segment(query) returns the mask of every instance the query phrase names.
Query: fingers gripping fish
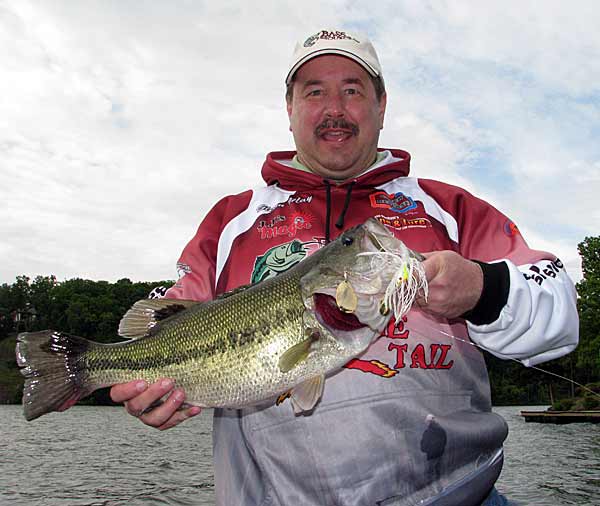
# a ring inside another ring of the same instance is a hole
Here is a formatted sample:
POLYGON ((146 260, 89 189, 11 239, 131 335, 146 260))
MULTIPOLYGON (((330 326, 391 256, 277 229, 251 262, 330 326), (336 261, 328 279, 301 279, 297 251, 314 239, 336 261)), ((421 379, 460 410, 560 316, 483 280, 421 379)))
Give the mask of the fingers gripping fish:
POLYGON ((96 389, 137 379, 153 382, 164 377, 174 378, 177 387, 184 389, 188 403, 204 407, 239 408, 271 400, 289 390, 295 412, 311 411, 321 397, 325 376, 360 354, 379 336, 392 316, 398 319, 407 312, 419 291, 427 292, 425 276, 418 257, 376 220, 372 219, 350 230, 291 269, 274 278, 238 289, 205 303, 168 299, 151 299, 139 301, 126 313, 119 327, 119 334, 130 340, 113 344, 102 344, 53 330, 19 334, 16 351, 17 361, 25 378, 23 401, 25 418, 31 420, 51 411, 63 411, 96 389))

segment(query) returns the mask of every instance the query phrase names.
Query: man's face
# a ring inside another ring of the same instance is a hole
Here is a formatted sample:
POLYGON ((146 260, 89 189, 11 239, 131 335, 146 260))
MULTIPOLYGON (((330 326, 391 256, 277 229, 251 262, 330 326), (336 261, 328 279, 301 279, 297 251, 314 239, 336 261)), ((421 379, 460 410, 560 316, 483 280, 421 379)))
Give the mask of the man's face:
POLYGON ((374 162, 380 130, 383 125, 386 102, 385 93, 379 101, 369 74, 357 63, 346 57, 334 55, 324 55, 312 59, 300 67, 295 75, 292 100, 286 104, 291 127, 300 161, 316 173, 328 178, 337 179, 346 179, 358 175, 374 162))

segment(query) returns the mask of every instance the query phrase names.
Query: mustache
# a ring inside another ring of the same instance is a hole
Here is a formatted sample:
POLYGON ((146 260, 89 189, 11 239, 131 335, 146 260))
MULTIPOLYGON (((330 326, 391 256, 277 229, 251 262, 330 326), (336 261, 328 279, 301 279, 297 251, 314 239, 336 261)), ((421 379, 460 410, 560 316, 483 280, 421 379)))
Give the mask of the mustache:
POLYGON ((359 131, 359 127, 355 124, 348 121, 342 118, 335 119, 327 118, 320 124, 315 128, 315 135, 320 136, 324 130, 331 129, 342 129, 351 131, 352 135, 358 135, 359 131))

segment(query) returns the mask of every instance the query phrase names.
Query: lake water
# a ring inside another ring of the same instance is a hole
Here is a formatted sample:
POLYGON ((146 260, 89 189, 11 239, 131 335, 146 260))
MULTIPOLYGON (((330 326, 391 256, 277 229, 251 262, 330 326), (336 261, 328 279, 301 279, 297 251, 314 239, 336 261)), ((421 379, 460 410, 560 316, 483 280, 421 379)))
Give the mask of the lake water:
MULTIPOLYGON (((184 505, 205 506, 214 504, 214 479, 211 461, 211 415, 207 412, 170 431, 160 432, 146 427, 127 415, 121 408, 75 407, 65 413, 48 415, 30 423, 25 422, 19 406, 0 406, 0 506, 113 506, 184 505)), ((560 506, 565 505, 600 506, 600 425, 585 424, 555 425, 525 423, 519 415, 519 407, 502 407, 495 410, 508 421, 510 432, 505 448, 506 459, 503 473, 496 487, 518 506, 560 506)))

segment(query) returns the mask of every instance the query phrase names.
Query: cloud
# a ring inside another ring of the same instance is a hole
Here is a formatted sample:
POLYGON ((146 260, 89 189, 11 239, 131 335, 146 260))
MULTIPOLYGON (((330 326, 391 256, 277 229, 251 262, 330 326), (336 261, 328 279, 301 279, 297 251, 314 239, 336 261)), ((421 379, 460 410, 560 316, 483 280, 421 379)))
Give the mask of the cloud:
POLYGON ((600 192, 600 149, 596 144, 600 98, 600 37, 595 26, 598 9, 593 2, 578 2, 577 9, 562 2, 545 2, 543 6, 518 2, 462 2, 382 1, 375 10, 370 2, 264 1, 258 6, 237 0, 215 3, 182 1, 168 2, 77 2, 5 1, 0 8, 0 56, 3 78, 0 82, 0 146, 2 247, 1 282, 11 282, 17 274, 56 274, 60 279, 78 276, 99 279, 161 279, 175 276, 174 262, 206 212, 219 197, 261 184, 259 170, 266 152, 293 148, 283 101, 283 78, 295 39, 324 26, 340 26, 367 32, 377 47, 384 69, 390 102, 380 145, 405 148, 413 154, 413 174, 458 184, 493 203, 515 220, 533 247, 555 251, 570 265, 577 265, 576 244, 587 235, 596 235, 600 214, 595 203, 600 192))

